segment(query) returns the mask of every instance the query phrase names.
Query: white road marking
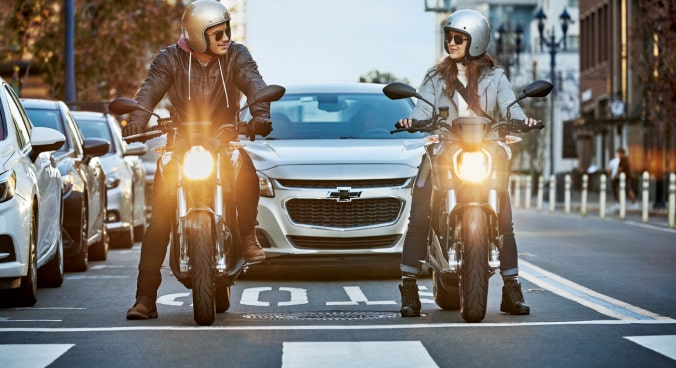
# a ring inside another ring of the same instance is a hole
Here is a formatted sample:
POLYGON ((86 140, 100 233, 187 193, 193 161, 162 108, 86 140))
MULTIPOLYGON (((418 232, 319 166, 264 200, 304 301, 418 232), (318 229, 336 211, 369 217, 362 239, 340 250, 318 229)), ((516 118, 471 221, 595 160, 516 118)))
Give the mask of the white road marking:
POLYGON ((73 280, 94 279, 126 279, 131 277, 129 276, 116 276, 108 275, 110 276, 102 275, 98 276, 92 275, 70 275, 65 277, 65 279, 69 280, 73 280))
POLYGON ((586 307, 613 318, 634 320, 655 319, 653 320, 670 319, 654 313, 608 296, 599 293, 538 267, 526 261, 520 260, 520 269, 519 276, 535 284, 560 296, 578 303, 586 307))
POLYGON ((28 367, 35 368, 46 367, 52 363, 71 348, 74 344, 9 344, 7 345, 0 345, 0 367, 7 368, 24 368, 28 367))
POLYGON ((644 347, 654 351, 663 355, 673 360, 676 360, 676 335, 666 335, 662 336, 625 336, 625 338, 638 344, 644 347))
POLYGON ((160 304, 174 306, 182 306, 184 303, 180 301, 176 301, 175 299, 180 298, 187 297, 191 296, 191 293, 173 293, 175 294, 170 294, 161 296, 157 298, 156 304, 160 304))
POLYGON ((351 301, 346 301, 326 302, 327 307, 328 306, 353 305, 359 305, 359 303, 364 303, 367 305, 389 305, 398 304, 394 301, 369 301, 359 286, 344 286, 343 288, 348 297, 351 301))
POLYGON ((410 367, 423 368, 439 368, 420 341, 358 341, 350 342, 332 341, 330 342, 283 342, 282 368, 314 368, 318 367, 327 368, 341 368, 345 367, 358 368, 384 367, 393 368, 401 367, 406 368, 410 367))
POLYGON ((471 323, 426 323, 367 325, 302 325, 226 326, 145 326, 61 328, 49 328, 45 327, 25 328, 18 327, 0 328, 0 333, 11 332, 55 332, 59 333, 106 332, 137 331, 281 331, 304 330, 389 330, 435 328, 470 328, 529 327, 575 325, 655 325, 676 324, 676 320, 672 319, 654 320, 614 320, 563 321, 557 322, 516 322, 494 323, 481 323, 477 324, 471 323))

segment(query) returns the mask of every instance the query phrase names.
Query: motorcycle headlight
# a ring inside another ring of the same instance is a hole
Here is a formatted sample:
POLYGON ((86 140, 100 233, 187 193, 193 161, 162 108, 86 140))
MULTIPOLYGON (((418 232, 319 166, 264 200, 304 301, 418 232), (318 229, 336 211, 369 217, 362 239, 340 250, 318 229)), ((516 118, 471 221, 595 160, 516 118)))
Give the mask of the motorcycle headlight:
POLYGON ((185 153, 183 161, 183 175, 192 180, 201 180, 210 176, 214 170, 214 160, 210 152, 205 149, 201 146, 195 146, 185 153))
POLYGON ((475 183, 481 182, 488 178, 491 172, 491 157, 486 151, 474 151, 470 152, 460 151, 454 156, 454 164, 456 175, 463 180, 475 183))

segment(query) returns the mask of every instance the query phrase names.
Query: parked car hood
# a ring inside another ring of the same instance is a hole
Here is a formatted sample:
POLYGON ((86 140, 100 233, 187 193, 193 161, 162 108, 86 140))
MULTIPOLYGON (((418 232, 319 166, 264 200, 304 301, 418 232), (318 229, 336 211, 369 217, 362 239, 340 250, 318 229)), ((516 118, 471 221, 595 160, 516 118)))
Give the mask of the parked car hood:
POLYGON ((251 157, 257 170, 265 172, 275 177, 285 177, 301 175, 298 179, 317 177, 340 177, 346 172, 350 172, 352 177, 358 165, 361 178, 373 177, 392 176, 396 170, 396 176, 415 176, 424 151, 423 139, 388 139, 330 140, 288 140, 246 141, 246 150, 251 157))

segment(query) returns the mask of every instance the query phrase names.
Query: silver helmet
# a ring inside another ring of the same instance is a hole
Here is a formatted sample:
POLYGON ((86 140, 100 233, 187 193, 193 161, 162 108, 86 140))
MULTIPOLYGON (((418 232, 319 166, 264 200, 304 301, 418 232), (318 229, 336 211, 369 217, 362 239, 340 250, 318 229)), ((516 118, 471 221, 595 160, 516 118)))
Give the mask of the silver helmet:
MULTIPOLYGON (((489 44, 490 38, 490 26, 487 19, 483 15, 477 11, 468 9, 465 9, 456 11, 449 15, 443 26, 445 34, 450 31, 462 33, 468 36, 467 58, 475 58, 479 57, 485 53, 489 44)), ((445 35, 444 43, 444 47, 448 53, 447 39, 445 35)))
POLYGON ((205 34, 205 30, 210 27, 224 23, 229 22, 231 18, 230 13, 226 7, 218 1, 212 0, 197 0, 188 4, 185 9, 181 20, 182 34, 190 48, 199 52, 205 52, 208 47, 208 39, 205 34))

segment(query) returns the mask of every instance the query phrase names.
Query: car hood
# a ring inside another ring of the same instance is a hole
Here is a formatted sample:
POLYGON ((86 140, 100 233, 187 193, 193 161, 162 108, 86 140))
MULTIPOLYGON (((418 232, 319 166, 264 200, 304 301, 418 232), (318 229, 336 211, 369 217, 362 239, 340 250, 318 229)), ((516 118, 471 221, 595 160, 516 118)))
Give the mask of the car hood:
POLYGON ((424 143, 422 139, 372 139, 354 139, 324 140, 275 140, 246 142, 246 150, 250 155, 257 170, 263 172, 272 177, 293 177, 299 179, 326 178, 330 177, 339 178, 353 178, 411 177, 416 175, 424 150, 424 143))

